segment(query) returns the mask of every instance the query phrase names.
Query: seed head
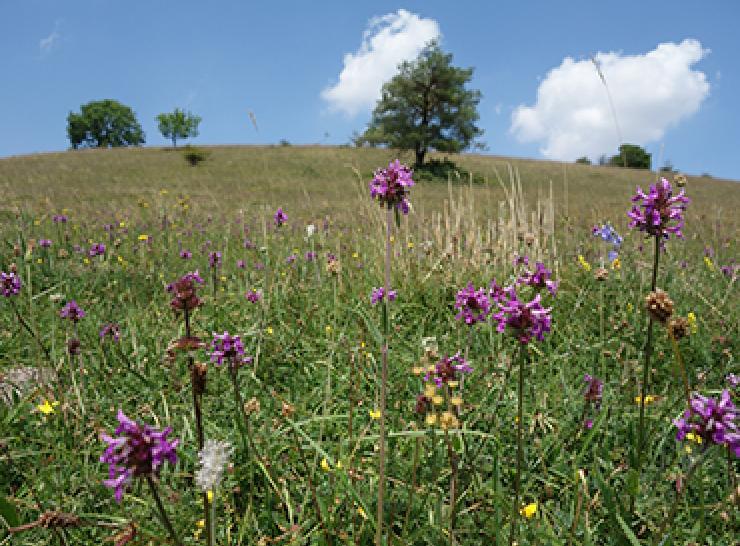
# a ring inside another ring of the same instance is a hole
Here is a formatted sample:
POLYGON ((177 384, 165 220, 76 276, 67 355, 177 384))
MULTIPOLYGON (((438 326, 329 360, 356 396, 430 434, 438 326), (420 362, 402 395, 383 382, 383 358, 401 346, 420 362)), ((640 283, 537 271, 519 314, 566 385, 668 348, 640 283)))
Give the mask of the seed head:
POLYGON ((665 325, 666 323, 673 313, 674 308, 674 304, 666 292, 658 288, 655 292, 651 292, 645 299, 646 307, 653 319, 665 325))
POLYGON ((676 340, 679 340, 690 335, 691 329, 688 319, 681 317, 671 318, 668 322, 668 332, 671 337, 676 340))

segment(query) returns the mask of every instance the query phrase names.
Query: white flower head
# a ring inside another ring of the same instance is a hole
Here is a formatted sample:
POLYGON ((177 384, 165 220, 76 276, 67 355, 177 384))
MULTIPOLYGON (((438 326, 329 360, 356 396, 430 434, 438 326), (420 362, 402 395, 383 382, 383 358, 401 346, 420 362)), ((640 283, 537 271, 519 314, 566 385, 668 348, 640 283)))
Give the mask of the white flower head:
POLYGON ((225 441, 207 440, 198 455, 201 463, 201 469, 196 472, 195 480, 198 487, 205 492, 212 491, 217 488, 222 479, 225 467, 232 454, 232 447, 230 443, 225 441))
POLYGON ((310 238, 315 234, 316 230, 316 226, 313 224, 308 224, 306 227, 306 233, 308 238, 310 238))

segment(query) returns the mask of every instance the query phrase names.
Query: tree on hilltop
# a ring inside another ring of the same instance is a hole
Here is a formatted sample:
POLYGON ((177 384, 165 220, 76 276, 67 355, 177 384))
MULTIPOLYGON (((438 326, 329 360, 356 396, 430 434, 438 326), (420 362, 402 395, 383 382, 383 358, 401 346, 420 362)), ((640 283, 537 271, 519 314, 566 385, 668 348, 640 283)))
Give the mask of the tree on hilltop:
POLYGON ((141 126, 137 120, 135 114, 131 108, 111 99, 92 101, 81 106, 79 113, 69 112, 67 119, 67 134, 73 148, 84 147, 96 147, 100 148, 139 145, 145 143, 145 136, 141 126))
POLYGON ((159 130, 164 137, 171 140, 175 148, 178 139, 185 139, 198 136, 198 126, 201 121, 201 117, 177 108, 172 112, 159 114, 157 117, 159 124, 159 130))
POLYGON ((414 151, 417 166, 422 166, 427 152, 432 150, 455 153, 468 149, 483 132, 476 124, 479 118, 477 109, 481 96, 480 91, 465 88, 472 78, 473 68, 459 68, 452 65, 452 55, 443 52, 436 41, 431 41, 414 61, 406 61, 400 64, 398 74, 383 86, 382 95, 373 112, 371 121, 363 135, 355 139, 356 144, 385 145, 394 148, 414 151))

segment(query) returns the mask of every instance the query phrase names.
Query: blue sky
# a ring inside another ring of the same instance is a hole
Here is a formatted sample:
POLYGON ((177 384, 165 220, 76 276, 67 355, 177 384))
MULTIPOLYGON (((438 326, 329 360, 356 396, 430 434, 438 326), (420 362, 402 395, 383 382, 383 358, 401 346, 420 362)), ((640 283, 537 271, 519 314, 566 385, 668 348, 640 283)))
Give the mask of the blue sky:
POLYGON ((490 154, 561 159, 616 152, 617 136, 604 89, 588 58, 596 53, 613 97, 624 140, 643 140, 650 151, 684 171, 740 179, 740 79, 738 72, 740 2, 620 1, 618 7, 592 1, 468 2, 231 1, 227 2, 77 0, 73 3, 48 0, 4 0, 0 5, 0 156, 66 149, 66 114, 92 99, 113 98, 133 107, 146 132, 148 146, 168 144, 157 131, 155 115, 180 106, 203 116, 198 143, 273 143, 285 138, 293 143, 344 143, 367 123, 371 107, 360 96, 381 85, 360 62, 360 81, 353 82, 347 69, 347 86, 332 96, 324 91, 337 83, 347 66, 345 55, 366 60, 378 76, 387 72, 387 61, 402 48, 408 55, 427 34, 440 32, 442 47, 453 54, 456 65, 476 67, 472 86, 481 90, 480 122, 490 154), (382 40, 394 23, 400 26, 398 42, 382 40), (259 130, 249 122, 248 111, 254 112, 259 130))

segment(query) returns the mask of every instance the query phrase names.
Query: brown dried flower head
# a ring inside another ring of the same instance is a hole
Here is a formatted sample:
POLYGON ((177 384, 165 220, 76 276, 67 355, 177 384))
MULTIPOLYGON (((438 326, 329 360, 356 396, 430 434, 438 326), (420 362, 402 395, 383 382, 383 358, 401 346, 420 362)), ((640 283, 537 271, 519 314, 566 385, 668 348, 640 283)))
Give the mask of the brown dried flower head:
POLYGON ((666 324, 667 320, 672 316, 674 308, 674 304, 666 292, 658 288, 655 292, 651 292, 645 299, 646 307, 653 319, 663 324, 666 324))
POLYGON ((671 337, 676 340, 679 340, 686 337, 690 334, 690 325, 687 319, 683 317, 676 317, 668 320, 668 332, 671 337))
POLYGON ((609 274, 608 270, 602 267, 600 267, 595 270, 594 274, 594 278, 599 281, 604 281, 608 279, 609 275, 609 274))

